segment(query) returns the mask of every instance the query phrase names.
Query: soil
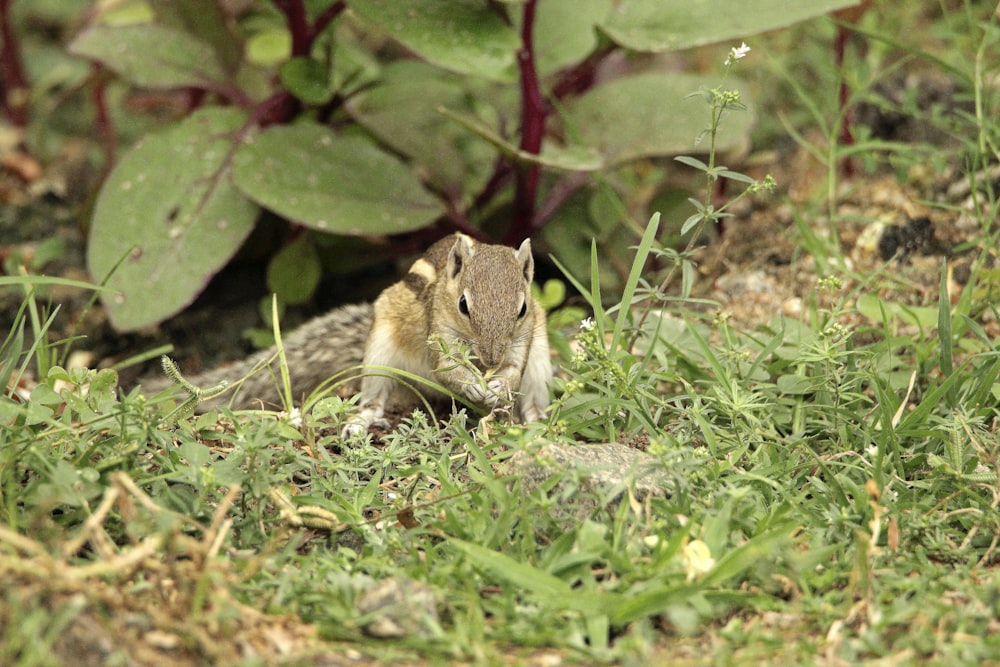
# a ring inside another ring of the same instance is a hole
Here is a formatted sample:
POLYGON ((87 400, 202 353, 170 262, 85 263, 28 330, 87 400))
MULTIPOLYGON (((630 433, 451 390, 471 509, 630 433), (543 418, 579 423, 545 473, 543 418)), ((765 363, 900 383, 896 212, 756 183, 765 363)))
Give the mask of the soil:
MULTIPOLYGON (((776 316, 804 317, 814 300, 834 299, 858 287, 861 279, 885 267, 882 277, 860 290, 884 301, 923 307, 937 304, 942 264, 947 267, 949 296, 955 301, 969 275, 977 250, 962 246, 981 232, 974 218, 968 182, 959 177, 960 156, 935 171, 917 163, 899 172, 884 170, 862 173, 860 164, 853 164, 854 176, 842 175, 828 210, 814 202, 822 201, 828 172, 798 146, 789 143, 785 148, 751 156, 745 169, 757 178, 771 172, 779 184, 779 193, 745 200, 711 243, 698 252, 698 276, 693 295, 714 300, 734 328, 750 330, 770 323, 776 316), (821 239, 835 237, 840 250, 828 259, 803 250, 808 232, 821 239), (833 274, 844 283, 832 298, 817 288, 817 279, 833 274), (847 259, 837 266, 836 255, 847 259)), ((224 588, 213 589, 220 603, 233 606, 231 628, 206 628, 198 646, 180 646, 169 615, 184 615, 183 591, 163 591, 149 599, 127 596, 108 584, 70 587, 60 578, 26 571, 16 585, 22 599, 53 608, 85 604, 55 646, 71 665, 82 655, 96 656, 91 664, 101 664, 117 644, 127 643, 135 664, 195 664, 198 655, 227 659, 256 654, 272 665, 295 656, 301 665, 373 664, 354 647, 330 651, 312 628, 290 618, 270 617, 224 596, 224 588)), ((82 351, 76 362, 102 367, 169 341, 186 371, 195 371, 251 352, 242 331, 260 325, 257 302, 267 294, 260 263, 236 263, 220 273, 190 309, 153 330, 123 336, 113 331, 86 291, 51 287, 48 299, 61 310, 55 322, 55 337, 87 336, 75 346, 82 351)), ((40 166, 14 142, 4 140, 0 164, 0 198, 5 204, 0 224, 0 261, 10 276, 23 264, 33 272, 86 280, 84 223, 79 222, 97 179, 82 150, 68 148, 62 159, 40 166)), ((952 151, 947 136, 906 116, 881 115, 877 109, 859 109, 855 116, 877 134, 900 142, 933 143, 952 151)), ((0 289, 0 322, 11 322, 22 302, 22 292, 0 289)), ((516 656, 527 663, 558 664, 560 652, 532 651, 516 656)), ((329 300, 291 314, 285 327, 334 304, 329 300)), ((1000 325, 987 313, 980 322, 989 337, 1000 337, 1000 325)), ((860 315, 849 315, 854 324, 866 324, 860 315)), ((997 265, 995 249, 986 266, 997 265)), ((685 656, 674 651, 670 657, 684 662, 685 656)))

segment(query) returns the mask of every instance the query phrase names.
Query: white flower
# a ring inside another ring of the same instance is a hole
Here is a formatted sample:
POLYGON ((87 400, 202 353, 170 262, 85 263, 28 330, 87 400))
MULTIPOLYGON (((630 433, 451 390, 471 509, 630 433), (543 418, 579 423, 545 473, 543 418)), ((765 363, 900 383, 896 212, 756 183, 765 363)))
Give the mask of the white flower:
POLYGON ((687 581, 693 581, 697 578, 709 572, 715 566, 715 561, 712 557, 708 546, 702 540, 694 540, 683 547, 681 556, 686 572, 687 581))
POLYGON ((594 328, 595 323, 592 317, 588 317, 581 321, 580 326, 581 331, 589 331, 594 328))
POLYGON ((743 58, 752 50, 744 41, 739 47, 733 47, 730 51, 725 61, 725 65, 730 65, 743 58))
POLYGON ((302 415, 300 409, 296 407, 297 408, 293 408, 291 412, 284 415, 287 419, 290 426, 297 429, 301 427, 303 423, 302 415))

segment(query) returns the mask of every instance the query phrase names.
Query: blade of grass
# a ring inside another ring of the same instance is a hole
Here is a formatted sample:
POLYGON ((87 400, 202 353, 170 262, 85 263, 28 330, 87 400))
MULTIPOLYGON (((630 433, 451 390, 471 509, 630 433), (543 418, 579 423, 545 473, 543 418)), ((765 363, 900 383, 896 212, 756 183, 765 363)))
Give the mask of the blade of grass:
POLYGON ((571 587, 569 583, 535 566, 521 562, 502 553, 450 536, 448 542, 467 557, 476 567, 487 572, 491 576, 542 597, 546 602, 571 610, 590 614, 607 613, 620 603, 620 596, 607 592, 591 592, 578 590, 571 587))
MULTIPOLYGON (((948 291, 948 282, 947 261, 942 258, 940 276, 938 314, 938 337, 941 344, 940 357, 941 373, 948 378, 953 372, 953 351, 951 306, 948 291)), ((954 392, 950 392, 948 404, 952 408, 955 403, 954 392)))
POLYGON ((630 314, 630 307, 647 259, 658 230, 660 221, 660 213, 656 212, 650 218, 639 244, 627 279, 624 286, 623 291, 612 337, 612 346, 620 345, 623 330, 630 314))

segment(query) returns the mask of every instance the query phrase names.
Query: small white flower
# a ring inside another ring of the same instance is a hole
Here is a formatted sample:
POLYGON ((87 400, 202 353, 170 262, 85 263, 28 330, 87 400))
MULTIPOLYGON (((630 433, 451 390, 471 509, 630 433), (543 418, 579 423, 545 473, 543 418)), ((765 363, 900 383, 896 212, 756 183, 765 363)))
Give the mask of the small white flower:
POLYGON ((709 572, 715 566, 715 561, 712 557, 708 546, 702 540, 694 540, 683 547, 681 556, 686 572, 687 581, 692 581, 709 572))
POLYGON ((592 317, 588 317, 581 321, 580 326, 581 331, 589 331, 594 328, 595 323, 592 317))
POLYGON ((725 61, 725 65, 731 65, 736 61, 745 57, 752 49, 744 42, 738 47, 733 47, 730 51, 725 61))

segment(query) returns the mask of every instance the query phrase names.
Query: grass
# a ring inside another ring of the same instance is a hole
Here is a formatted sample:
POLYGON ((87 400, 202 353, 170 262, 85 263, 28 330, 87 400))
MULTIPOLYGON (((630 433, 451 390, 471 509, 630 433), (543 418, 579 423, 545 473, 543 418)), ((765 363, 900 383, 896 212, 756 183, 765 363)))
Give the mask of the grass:
MULTIPOLYGON (((551 419, 540 425, 508 427, 461 413, 440 426, 417 412, 381 442, 345 447, 335 433, 353 405, 334 396, 318 400, 304 414, 219 412, 167 421, 174 404, 116 390, 114 371, 65 370, 60 364, 71 341, 51 340, 38 279, 10 279, 25 291, 24 305, 0 348, 0 424, 0 572, 7 583, 0 599, 0 664, 54 666, 83 653, 102 656, 107 664, 186 664, 316 664, 327 651, 350 656, 357 662, 517 662, 555 654, 570 662, 785 663, 995 664, 1000 651, 998 424, 1000 353, 985 326, 996 317, 997 274, 987 266, 997 243, 998 199, 988 185, 979 189, 972 278, 955 298, 943 266, 939 286, 922 305, 862 298, 900 280, 890 265, 868 275, 852 270, 835 242, 800 222, 800 251, 823 259, 827 271, 808 292, 802 316, 744 331, 690 301, 664 297, 664 285, 642 270, 656 246, 657 217, 648 225, 619 304, 602 304, 597 253, 590 278, 574 285, 588 299, 592 323, 571 336, 553 327, 561 367, 551 419), (535 485, 504 473, 507 458, 545 443, 613 442, 643 440, 667 477, 664 494, 646 497, 593 486, 571 469, 535 485), (418 582, 433 594, 434 608, 406 607, 407 637, 375 640, 363 632, 375 615, 358 603, 376 583, 393 578, 418 582), (26 396, 15 396, 13 388, 32 366, 39 381, 26 396)), ((995 92, 978 74, 969 76, 975 111, 964 118, 969 175, 999 160, 995 92)), ((996 46, 996 23, 979 25, 968 68, 975 74, 996 46)), ((836 145, 822 150, 830 180, 836 180, 836 145)), ((826 212, 837 187, 826 183, 815 207, 826 212)), ((691 275, 689 254, 673 254, 676 274, 691 275)), ((840 125, 825 130, 832 146, 840 125)))

